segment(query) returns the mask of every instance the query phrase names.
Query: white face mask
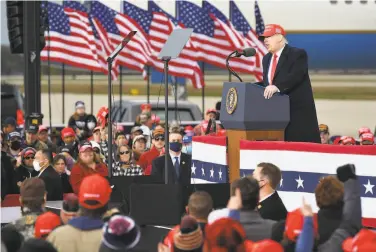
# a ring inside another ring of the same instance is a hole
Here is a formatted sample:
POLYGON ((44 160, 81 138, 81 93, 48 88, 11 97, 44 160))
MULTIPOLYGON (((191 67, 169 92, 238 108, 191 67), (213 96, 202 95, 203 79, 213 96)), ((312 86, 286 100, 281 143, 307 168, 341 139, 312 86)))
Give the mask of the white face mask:
POLYGON ((93 130, 94 129, 96 125, 95 122, 89 122, 88 121, 87 126, 89 130, 93 130))
POLYGON ((36 160, 33 161, 33 166, 35 171, 39 172, 41 169, 40 163, 36 160))

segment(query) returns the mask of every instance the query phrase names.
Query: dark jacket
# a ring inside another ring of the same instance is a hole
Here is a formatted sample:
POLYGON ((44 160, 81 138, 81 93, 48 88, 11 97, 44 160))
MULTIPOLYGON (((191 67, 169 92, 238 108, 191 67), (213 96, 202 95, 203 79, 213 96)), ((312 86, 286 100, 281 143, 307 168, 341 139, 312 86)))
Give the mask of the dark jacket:
POLYGON ((346 238, 355 236, 359 232, 361 228, 362 222, 362 216, 361 205, 360 190, 359 181, 354 179, 350 179, 344 183, 344 200, 343 215, 341 223, 339 227, 335 230, 330 238, 324 243, 319 246, 318 249, 319 252, 323 252, 342 251, 342 244, 346 238))
POLYGON ((287 213, 287 211, 283 203, 276 190, 271 196, 259 203, 258 210, 262 218, 271 220, 278 221, 286 219, 287 213))
MULTIPOLYGON (((190 184, 191 178, 191 156, 187 154, 183 153, 181 153, 180 162, 180 173, 179 180, 177 180, 176 175, 175 169, 170 155, 168 155, 169 162, 168 165, 169 179, 168 183, 171 184, 181 184, 186 185, 190 184)), ((156 177, 157 180, 162 182, 165 181, 164 174, 166 173, 164 172, 165 166, 165 155, 164 155, 157 158, 152 161, 152 170, 151 175, 156 177)))
MULTIPOLYGON (((17 182, 22 182, 26 179, 39 176, 37 175, 40 173, 34 170, 34 169, 30 172, 25 166, 21 164, 20 166, 15 169, 15 184, 19 183, 17 182)), ((19 188, 17 185, 17 193, 19 193, 19 188)))
POLYGON ((47 201, 52 201, 63 200, 63 194, 62 183, 59 175, 52 166, 48 166, 47 168, 39 173, 39 178, 43 180, 45 184, 47 193, 47 201))
POLYGON ((342 218, 343 209, 343 205, 340 205, 342 206, 327 208, 321 208, 318 212, 318 229, 319 237, 318 244, 321 244, 327 241, 333 233, 340 225, 342 218))
POLYGON ((247 210, 243 210, 241 211, 240 212, 240 222, 244 228, 245 230, 247 239, 255 242, 266 239, 270 239, 272 236, 272 229, 274 225, 276 222, 272 220, 263 219, 257 211, 247 210))
POLYGON ((7 194, 11 194, 16 193, 16 189, 14 181, 14 170, 13 165, 11 162, 11 157, 8 156, 6 152, 2 151, 1 152, 1 196, 3 200, 7 194))
POLYGON ((59 175, 61 180, 63 193, 65 194, 66 193, 73 193, 73 191, 72 187, 70 183, 70 179, 68 175, 65 173, 63 173, 59 175))
MULTIPOLYGON (((280 56, 272 83, 280 90, 281 94, 285 94, 289 96, 290 100, 290 122, 285 130, 285 141, 304 142, 309 142, 320 143, 320 138, 316 111, 311 84, 308 72, 308 59, 306 51, 302 49, 290 47, 287 43, 280 56)), ((263 85, 268 86, 270 82, 268 79, 268 71, 272 57, 272 53, 267 53, 263 59, 263 85)))

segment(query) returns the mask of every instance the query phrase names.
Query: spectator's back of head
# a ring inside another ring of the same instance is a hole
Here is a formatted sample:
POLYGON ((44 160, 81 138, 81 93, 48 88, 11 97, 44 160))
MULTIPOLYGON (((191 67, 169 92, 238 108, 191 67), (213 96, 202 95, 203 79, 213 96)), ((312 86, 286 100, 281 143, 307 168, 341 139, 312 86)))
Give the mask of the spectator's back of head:
POLYGON ((215 221, 211 224, 207 225, 205 231, 206 236, 203 252, 246 252, 245 246, 246 234, 244 229, 242 225, 238 222, 230 218, 222 218, 215 221))
POLYGON ((203 233, 197 222, 193 217, 189 216, 184 216, 181 221, 179 230, 175 233, 173 238, 174 250, 175 252, 186 251, 196 252, 202 251, 202 247, 204 238, 203 237, 203 233))
POLYGON ((212 198, 209 193, 208 193, 204 191, 198 191, 191 194, 191 195, 189 199, 187 209, 186 209, 188 214, 197 219, 198 221, 203 220, 201 221, 207 220, 208 216, 212 210, 213 208, 213 202, 212 198))
POLYGON ((39 211, 45 203, 46 197, 46 193, 45 184, 43 180, 39 178, 35 177, 34 178, 30 178, 25 180, 21 185, 20 190, 20 201, 22 206, 28 208, 32 211, 39 211))
POLYGON ((24 239, 21 233, 18 232, 14 226, 5 226, 5 227, 1 229, 1 238, 2 242, 6 248, 8 252, 14 251, 18 251, 20 248, 24 240, 24 239))
POLYGON ((244 177, 234 181, 231 185, 231 194, 235 196, 235 191, 238 187, 240 190, 242 199, 242 203, 243 209, 252 210, 254 210, 258 204, 259 200, 259 186, 257 180, 252 177, 244 177))
POLYGON ((336 177, 332 176, 327 176, 322 178, 321 178, 315 190, 315 196, 317 205, 319 208, 323 208, 342 207, 343 205, 344 190, 344 186, 336 177))
POLYGON ((62 205, 62 208, 60 212, 60 216, 64 224, 68 224, 66 223, 72 218, 76 216, 77 216, 79 209, 78 197, 73 193, 70 193, 66 195, 62 205))
POLYGON ((27 240, 23 245, 19 251, 20 252, 57 252, 57 251, 51 243, 42 239, 36 239, 32 238, 32 239, 27 240))

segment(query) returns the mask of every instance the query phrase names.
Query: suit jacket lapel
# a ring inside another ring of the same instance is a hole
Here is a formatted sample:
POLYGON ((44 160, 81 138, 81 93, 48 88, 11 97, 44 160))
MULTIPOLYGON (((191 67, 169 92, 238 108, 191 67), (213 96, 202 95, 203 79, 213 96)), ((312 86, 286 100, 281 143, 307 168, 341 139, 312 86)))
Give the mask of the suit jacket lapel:
POLYGON ((269 53, 264 57, 268 57, 266 59, 266 66, 263 67, 264 71, 265 70, 263 74, 264 74, 264 78, 263 79, 267 81, 265 82, 264 80, 264 85, 265 87, 269 85, 270 82, 268 74, 269 70, 271 57, 271 53, 269 53))
POLYGON ((285 47, 282 52, 280 56, 280 60, 279 58, 278 62, 274 76, 273 80, 274 82, 274 80, 278 74, 281 68, 286 60, 288 51, 289 48, 287 44, 286 43, 285 47))

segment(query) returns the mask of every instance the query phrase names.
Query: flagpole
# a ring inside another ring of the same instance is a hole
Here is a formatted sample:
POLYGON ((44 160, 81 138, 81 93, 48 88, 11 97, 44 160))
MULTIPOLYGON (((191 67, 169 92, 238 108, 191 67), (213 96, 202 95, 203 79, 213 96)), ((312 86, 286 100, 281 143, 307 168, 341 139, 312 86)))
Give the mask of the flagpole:
MULTIPOLYGON (((205 86, 206 86, 205 84, 202 88, 202 118, 205 119, 205 86)), ((202 71, 204 80, 205 82, 205 62, 202 62, 202 71)))
POLYGON ((62 123, 65 124, 65 65, 66 64, 62 63, 62 123))
POLYGON ((122 71, 122 67, 120 64, 119 69, 120 73, 119 74, 119 91, 120 107, 120 114, 122 110, 122 100, 123 86, 122 71))
POLYGON ((91 114, 93 114, 93 101, 94 103, 93 98, 94 93, 93 80, 93 72, 91 69, 90 74, 90 85, 91 101, 91 114))
MULTIPOLYGON (((49 124, 50 132, 52 129, 52 118, 51 111, 52 113, 51 98, 51 84, 50 61, 50 44, 51 46, 50 39, 50 33, 49 24, 47 25, 48 41, 48 51, 47 49, 48 57, 48 71, 47 69, 48 75, 48 97, 49 115, 49 124)), ((47 3, 47 12, 48 10, 48 1, 47 3)))
POLYGON ((147 103, 150 104, 150 66, 147 66, 147 103))

